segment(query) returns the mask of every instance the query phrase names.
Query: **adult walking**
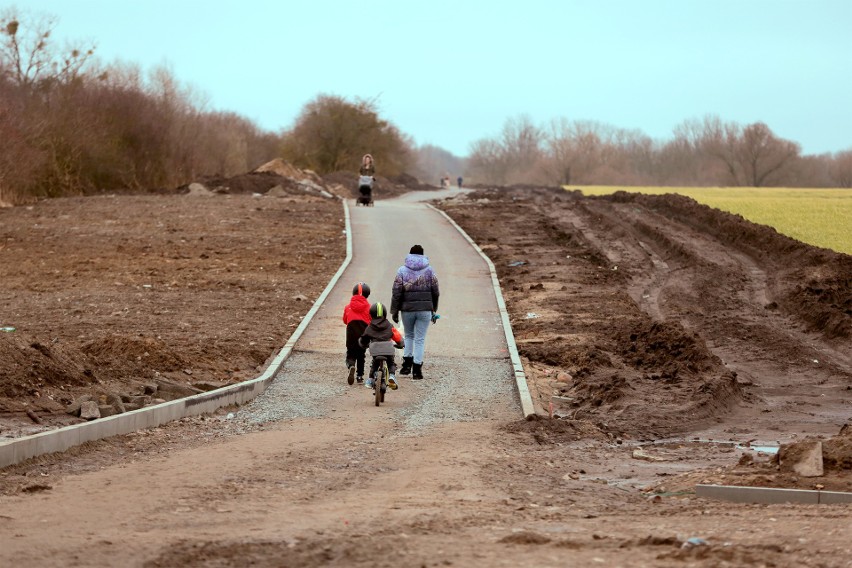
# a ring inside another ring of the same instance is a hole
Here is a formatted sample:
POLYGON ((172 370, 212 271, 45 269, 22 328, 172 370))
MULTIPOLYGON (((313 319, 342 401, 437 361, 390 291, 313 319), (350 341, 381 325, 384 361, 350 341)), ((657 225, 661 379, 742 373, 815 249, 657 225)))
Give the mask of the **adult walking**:
POLYGON ((403 364, 399 374, 407 375, 412 372, 412 378, 416 380, 423 379, 422 368, 425 350, 425 341, 430 322, 434 323, 438 306, 439 292, 438 280, 421 245, 413 245, 403 264, 398 270, 393 283, 392 293, 391 312, 393 321, 398 324, 401 311, 405 338, 405 347, 403 353, 403 364))
POLYGON ((358 186, 359 194, 356 204, 366 205, 364 206, 372 205, 372 190, 375 179, 375 168, 373 158, 370 154, 365 154, 362 158, 361 165, 359 169, 359 182, 358 186))

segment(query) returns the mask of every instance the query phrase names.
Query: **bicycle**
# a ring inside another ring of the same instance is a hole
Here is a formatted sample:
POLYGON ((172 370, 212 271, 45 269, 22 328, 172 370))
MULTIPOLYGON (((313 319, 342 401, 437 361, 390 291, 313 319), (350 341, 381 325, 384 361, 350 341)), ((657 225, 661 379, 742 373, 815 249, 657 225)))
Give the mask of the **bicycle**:
POLYGON ((371 377, 373 381, 374 394, 375 398, 375 406, 379 406, 384 400, 388 385, 388 380, 390 373, 388 361, 393 359, 395 355, 395 347, 393 342, 389 341, 378 341, 370 344, 369 348, 372 359, 371 370, 371 377))

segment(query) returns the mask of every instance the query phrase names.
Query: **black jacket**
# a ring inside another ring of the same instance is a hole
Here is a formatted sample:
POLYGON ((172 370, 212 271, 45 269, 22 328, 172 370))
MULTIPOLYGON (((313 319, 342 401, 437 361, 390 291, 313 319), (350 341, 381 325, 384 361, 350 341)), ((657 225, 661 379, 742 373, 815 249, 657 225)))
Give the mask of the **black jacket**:
POLYGON ((393 283, 392 291, 391 314, 396 314, 400 312, 427 311, 436 312, 438 307, 439 293, 438 280, 430 264, 428 256, 416 254, 409 254, 406 258, 403 266, 399 268, 393 283))
POLYGON ((385 317, 378 318, 374 317, 371 322, 364 332, 359 340, 360 346, 366 349, 372 341, 391 341, 393 333, 393 327, 390 321, 385 317))

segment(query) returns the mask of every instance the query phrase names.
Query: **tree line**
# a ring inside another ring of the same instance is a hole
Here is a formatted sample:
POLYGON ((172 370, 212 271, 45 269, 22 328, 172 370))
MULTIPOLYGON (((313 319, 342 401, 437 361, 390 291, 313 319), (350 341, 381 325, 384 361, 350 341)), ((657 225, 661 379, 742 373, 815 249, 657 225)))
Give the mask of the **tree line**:
POLYGON ((105 66, 94 59, 94 46, 76 45, 59 48, 52 37, 57 22, 49 17, 23 16, 11 9, 0 15, 0 138, 0 198, 13 203, 32 196, 74 195, 104 190, 174 188, 202 173, 219 172, 226 174, 242 172, 277 155, 279 137, 262 131, 254 123, 233 113, 204 111, 204 99, 191 89, 180 84, 168 68, 161 67, 144 74, 137 65, 117 63, 105 66))
POLYGON ((542 126, 534 124, 527 115, 507 119, 499 135, 478 140, 472 144, 468 160, 468 175, 479 182, 493 184, 535 183, 542 184, 690 186, 733 186, 852 187, 852 149, 831 154, 802 155, 799 144, 779 137, 764 123, 758 122, 744 126, 710 115, 700 119, 687 120, 676 127, 671 140, 658 142, 638 130, 628 130, 597 122, 555 119, 542 126))
POLYGON ((413 142, 379 115, 375 101, 350 101, 330 95, 319 95, 305 106, 292 128, 275 132, 265 131, 237 113, 207 111, 205 98, 189 86, 182 85, 166 66, 144 72, 138 65, 125 63, 103 64, 96 59, 94 46, 80 43, 60 48, 54 40, 56 19, 7 9, 0 16, 0 199, 13 204, 37 197, 85 194, 104 191, 173 189, 206 174, 230 176, 250 171, 273 158, 282 156, 297 165, 324 174, 339 170, 357 171, 362 153, 377 154, 383 176, 407 171, 413 159, 413 142))

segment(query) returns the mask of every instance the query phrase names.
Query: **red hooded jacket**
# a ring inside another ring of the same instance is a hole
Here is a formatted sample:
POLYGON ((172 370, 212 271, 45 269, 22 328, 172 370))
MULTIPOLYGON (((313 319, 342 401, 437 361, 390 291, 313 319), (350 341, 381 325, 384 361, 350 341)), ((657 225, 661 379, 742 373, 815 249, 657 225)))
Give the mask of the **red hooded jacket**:
POLYGON ((370 311, 370 304, 367 299, 360 295, 353 295, 348 305, 344 308, 343 317, 343 323, 348 324, 352 321, 362 321, 366 324, 369 325, 371 321, 370 311))

